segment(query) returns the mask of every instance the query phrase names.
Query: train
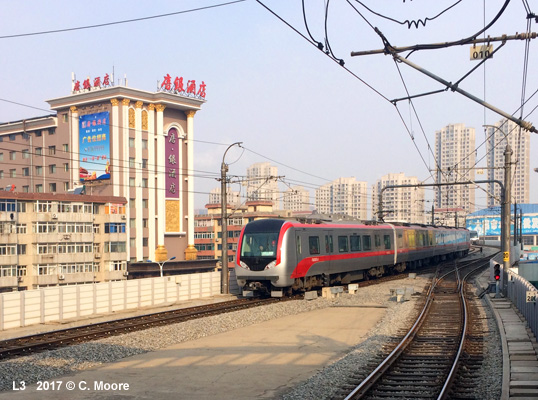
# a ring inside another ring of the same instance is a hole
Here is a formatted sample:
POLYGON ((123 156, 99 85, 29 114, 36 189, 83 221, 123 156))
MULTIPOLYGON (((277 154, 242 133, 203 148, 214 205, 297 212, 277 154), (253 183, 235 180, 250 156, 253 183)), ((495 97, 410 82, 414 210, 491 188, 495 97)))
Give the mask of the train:
POLYGON ((239 238, 234 268, 237 281, 244 294, 261 294, 281 297, 295 292, 308 291, 322 287, 348 283, 417 268, 444 260, 467 255, 470 248, 470 232, 466 229, 400 223, 326 222, 308 223, 299 221, 280 219, 261 219, 250 222, 243 227, 239 238))

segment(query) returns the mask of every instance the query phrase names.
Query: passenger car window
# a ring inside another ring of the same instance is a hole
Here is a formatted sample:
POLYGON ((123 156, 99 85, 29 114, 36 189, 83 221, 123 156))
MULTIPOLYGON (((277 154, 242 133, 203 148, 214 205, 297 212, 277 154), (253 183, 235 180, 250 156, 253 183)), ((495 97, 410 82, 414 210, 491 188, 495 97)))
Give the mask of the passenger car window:
POLYGON ((318 236, 309 236, 309 244, 310 254, 318 254, 320 253, 319 238, 318 236))
POLYGON ((338 242, 339 252, 348 252, 348 237, 346 236, 338 236, 338 242))
POLYGON ((368 235, 364 235, 362 239, 363 250, 366 251, 371 250, 371 236, 368 235))
POLYGON ((390 235, 384 235, 384 239, 385 249, 389 249, 391 248, 391 244, 390 235))
POLYGON ((354 235, 350 237, 350 250, 353 251, 360 251, 361 249, 361 243, 360 236, 356 235, 354 235))
POLYGON ((375 237, 375 246, 376 248, 381 246, 381 240, 380 235, 376 234, 375 237))

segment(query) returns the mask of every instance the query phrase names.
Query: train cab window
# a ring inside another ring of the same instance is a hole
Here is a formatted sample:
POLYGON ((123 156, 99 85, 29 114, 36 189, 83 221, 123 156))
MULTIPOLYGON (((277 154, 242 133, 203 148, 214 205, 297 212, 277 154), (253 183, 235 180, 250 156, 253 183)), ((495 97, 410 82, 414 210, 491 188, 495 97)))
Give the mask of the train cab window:
POLYGON ((381 240, 380 235, 376 234, 375 236, 374 234, 375 242, 375 247, 377 248, 381 246, 381 240))
POLYGON ((367 235, 364 235, 362 238, 363 250, 366 251, 371 250, 371 236, 367 235))
POLYGON ((361 243, 360 236, 356 235, 352 235, 354 236, 350 236, 350 249, 352 252, 357 251, 361 251, 361 243))
POLYGON ((320 248, 319 243, 320 245, 319 237, 317 236, 309 236, 309 244, 310 254, 320 254, 320 248))
POLYGON ((390 235, 384 235, 384 241, 385 249, 391 249, 391 244, 390 235))
POLYGON ((348 252, 349 250, 348 241, 348 237, 346 236, 338 236, 338 244, 339 252, 348 252))
POLYGON ((325 241, 326 253, 333 253, 334 249, 333 248, 333 239, 332 235, 325 235, 325 241))

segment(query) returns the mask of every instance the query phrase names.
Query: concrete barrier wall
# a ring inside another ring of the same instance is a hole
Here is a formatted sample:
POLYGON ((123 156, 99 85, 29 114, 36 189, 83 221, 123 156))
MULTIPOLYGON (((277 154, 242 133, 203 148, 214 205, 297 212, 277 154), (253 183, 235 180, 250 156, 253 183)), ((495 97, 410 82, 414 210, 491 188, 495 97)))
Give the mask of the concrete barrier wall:
POLYGON ((214 295, 220 294, 220 271, 204 273, 120 281, 71 286, 61 286, 25 291, 0 294, 0 330, 71 319, 137 309, 145 307, 166 305, 181 301, 210 297, 214 295))

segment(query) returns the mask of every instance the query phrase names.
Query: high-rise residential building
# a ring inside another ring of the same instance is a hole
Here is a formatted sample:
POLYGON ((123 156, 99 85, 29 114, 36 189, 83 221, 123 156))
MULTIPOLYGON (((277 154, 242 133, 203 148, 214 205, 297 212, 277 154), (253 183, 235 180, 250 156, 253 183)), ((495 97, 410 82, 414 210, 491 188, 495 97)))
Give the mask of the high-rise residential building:
MULTIPOLYGON (((233 206, 239 206, 241 203, 240 192, 236 191, 231 191, 228 187, 227 192, 227 204, 233 206)), ((209 200, 208 204, 221 204, 221 187, 218 187, 211 190, 209 196, 209 200)))
POLYGON ((367 220, 367 183, 362 181, 358 181, 353 177, 341 177, 316 189, 315 194, 315 205, 318 213, 323 214, 338 214, 351 216, 363 220, 367 220))
MULTIPOLYGON (((508 119, 503 119, 495 124, 495 127, 487 127, 487 144, 486 148, 487 154, 488 180, 497 180, 504 183, 504 172, 505 158, 504 153, 508 143, 512 150, 511 160, 512 162, 512 179, 511 202, 521 203, 529 203, 530 155, 530 132, 526 130, 520 129, 518 125, 508 119)), ((500 205, 501 189, 499 185, 491 183, 488 190, 491 195, 488 198, 488 206, 500 205)))
POLYGON ((406 177, 404 173, 388 174, 379 179, 373 187, 372 196, 372 217, 378 219, 379 203, 379 193, 383 190, 382 199, 383 220, 389 222, 425 223, 426 219, 424 209, 424 188, 420 187, 410 187, 382 189, 388 186, 409 185, 416 185, 420 183, 417 177, 406 177))
POLYGON ((278 169, 276 166, 272 166, 269 162, 261 162, 259 163, 255 163, 247 168, 247 178, 243 185, 246 186, 247 196, 247 200, 250 201, 263 200, 272 201, 275 208, 279 208, 280 203, 279 198, 278 182, 277 181, 278 169))
POLYGON ((283 193, 283 209, 293 211, 306 211, 310 210, 310 194, 308 190, 301 186, 295 186, 290 188, 283 193))
MULTIPOLYGON (((475 129, 466 127, 465 124, 460 123, 458 124, 450 124, 439 131, 436 131, 435 152, 436 163, 436 183, 453 183, 470 181, 474 181, 475 177, 475 165, 476 161, 475 142, 475 129)), ((436 208, 447 209, 462 209, 464 214, 474 211, 475 203, 475 190, 473 186, 465 185, 449 185, 436 188, 436 208)))

